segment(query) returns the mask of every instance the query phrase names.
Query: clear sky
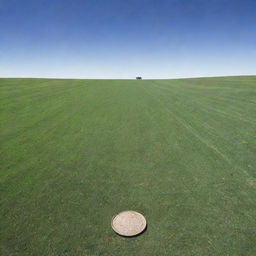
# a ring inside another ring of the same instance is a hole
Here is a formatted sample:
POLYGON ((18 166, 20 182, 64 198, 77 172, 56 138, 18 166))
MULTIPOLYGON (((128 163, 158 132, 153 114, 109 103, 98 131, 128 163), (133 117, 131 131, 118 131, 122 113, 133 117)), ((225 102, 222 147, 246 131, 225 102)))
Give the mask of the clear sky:
POLYGON ((256 74, 256 0, 0 0, 0 77, 42 77, 85 78, 133 78, 138 75, 147 78, 164 78, 187 77, 256 74))

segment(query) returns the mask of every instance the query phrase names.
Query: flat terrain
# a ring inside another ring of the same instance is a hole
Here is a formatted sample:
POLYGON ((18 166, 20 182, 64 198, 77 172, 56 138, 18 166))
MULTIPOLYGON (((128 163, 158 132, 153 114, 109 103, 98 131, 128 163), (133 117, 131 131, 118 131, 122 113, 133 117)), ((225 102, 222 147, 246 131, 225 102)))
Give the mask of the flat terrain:
POLYGON ((0 79, 1 96, 1 256, 20 256, 105 255, 143 255, 204 256, 209 255, 256 256, 256 76, 233 77, 169 80, 98 80, 0 79), (112 216, 123 210, 136 210, 144 214, 148 223, 148 230, 139 237, 128 239, 116 235, 111 229, 110 223, 112 216))

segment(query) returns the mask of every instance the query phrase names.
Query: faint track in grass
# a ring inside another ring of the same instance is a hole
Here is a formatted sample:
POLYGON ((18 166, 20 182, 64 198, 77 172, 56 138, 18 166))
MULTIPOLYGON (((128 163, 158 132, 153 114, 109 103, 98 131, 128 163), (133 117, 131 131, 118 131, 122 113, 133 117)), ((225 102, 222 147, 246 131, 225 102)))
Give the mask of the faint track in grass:
POLYGON ((247 171, 245 169, 238 165, 234 164, 232 160, 223 153, 215 146, 198 134, 193 128, 193 127, 186 122, 182 119, 180 118, 172 112, 165 106, 162 104, 160 100, 146 90, 144 86, 145 91, 153 98, 155 98, 155 101, 159 103, 160 106, 168 113, 174 118, 184 127, 195 137, 202 143, 212 150, 213 151, 223 159, 231 166, 236 168, 242 171, 247 177, 247 178, 251 178, 251 177, 247 171))

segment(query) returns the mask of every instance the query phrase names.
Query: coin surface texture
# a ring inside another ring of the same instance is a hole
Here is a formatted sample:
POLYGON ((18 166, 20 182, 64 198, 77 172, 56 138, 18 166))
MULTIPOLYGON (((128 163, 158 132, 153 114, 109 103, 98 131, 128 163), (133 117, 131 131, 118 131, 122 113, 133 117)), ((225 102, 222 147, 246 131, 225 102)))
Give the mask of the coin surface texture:
POLYGON ((135 236, 141 233, 145 230, 146 226, 146 221, 145 217, 141 214, 135 211, 123 211, 116 215, 112 220, 112 227, 115 232, 122 236, 135 236))

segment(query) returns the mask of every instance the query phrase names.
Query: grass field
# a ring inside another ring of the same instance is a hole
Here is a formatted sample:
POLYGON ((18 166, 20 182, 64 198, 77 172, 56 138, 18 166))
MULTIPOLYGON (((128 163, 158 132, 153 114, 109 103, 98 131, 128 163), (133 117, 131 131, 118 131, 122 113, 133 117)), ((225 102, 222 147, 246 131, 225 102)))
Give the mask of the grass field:
POLYGON ((88 255, 93 256, 106 255, 183 255, 231 255, 256 255, 256 76, 171 80, 98 80, 0 79, 1 97, 1 256, 59 255, 88 255), (148 222, 148 229, 142 236, 129 239, 118 236, 111 230, 110 222, 113 215, 126 209, 136 210, 144 214, 148 222))

